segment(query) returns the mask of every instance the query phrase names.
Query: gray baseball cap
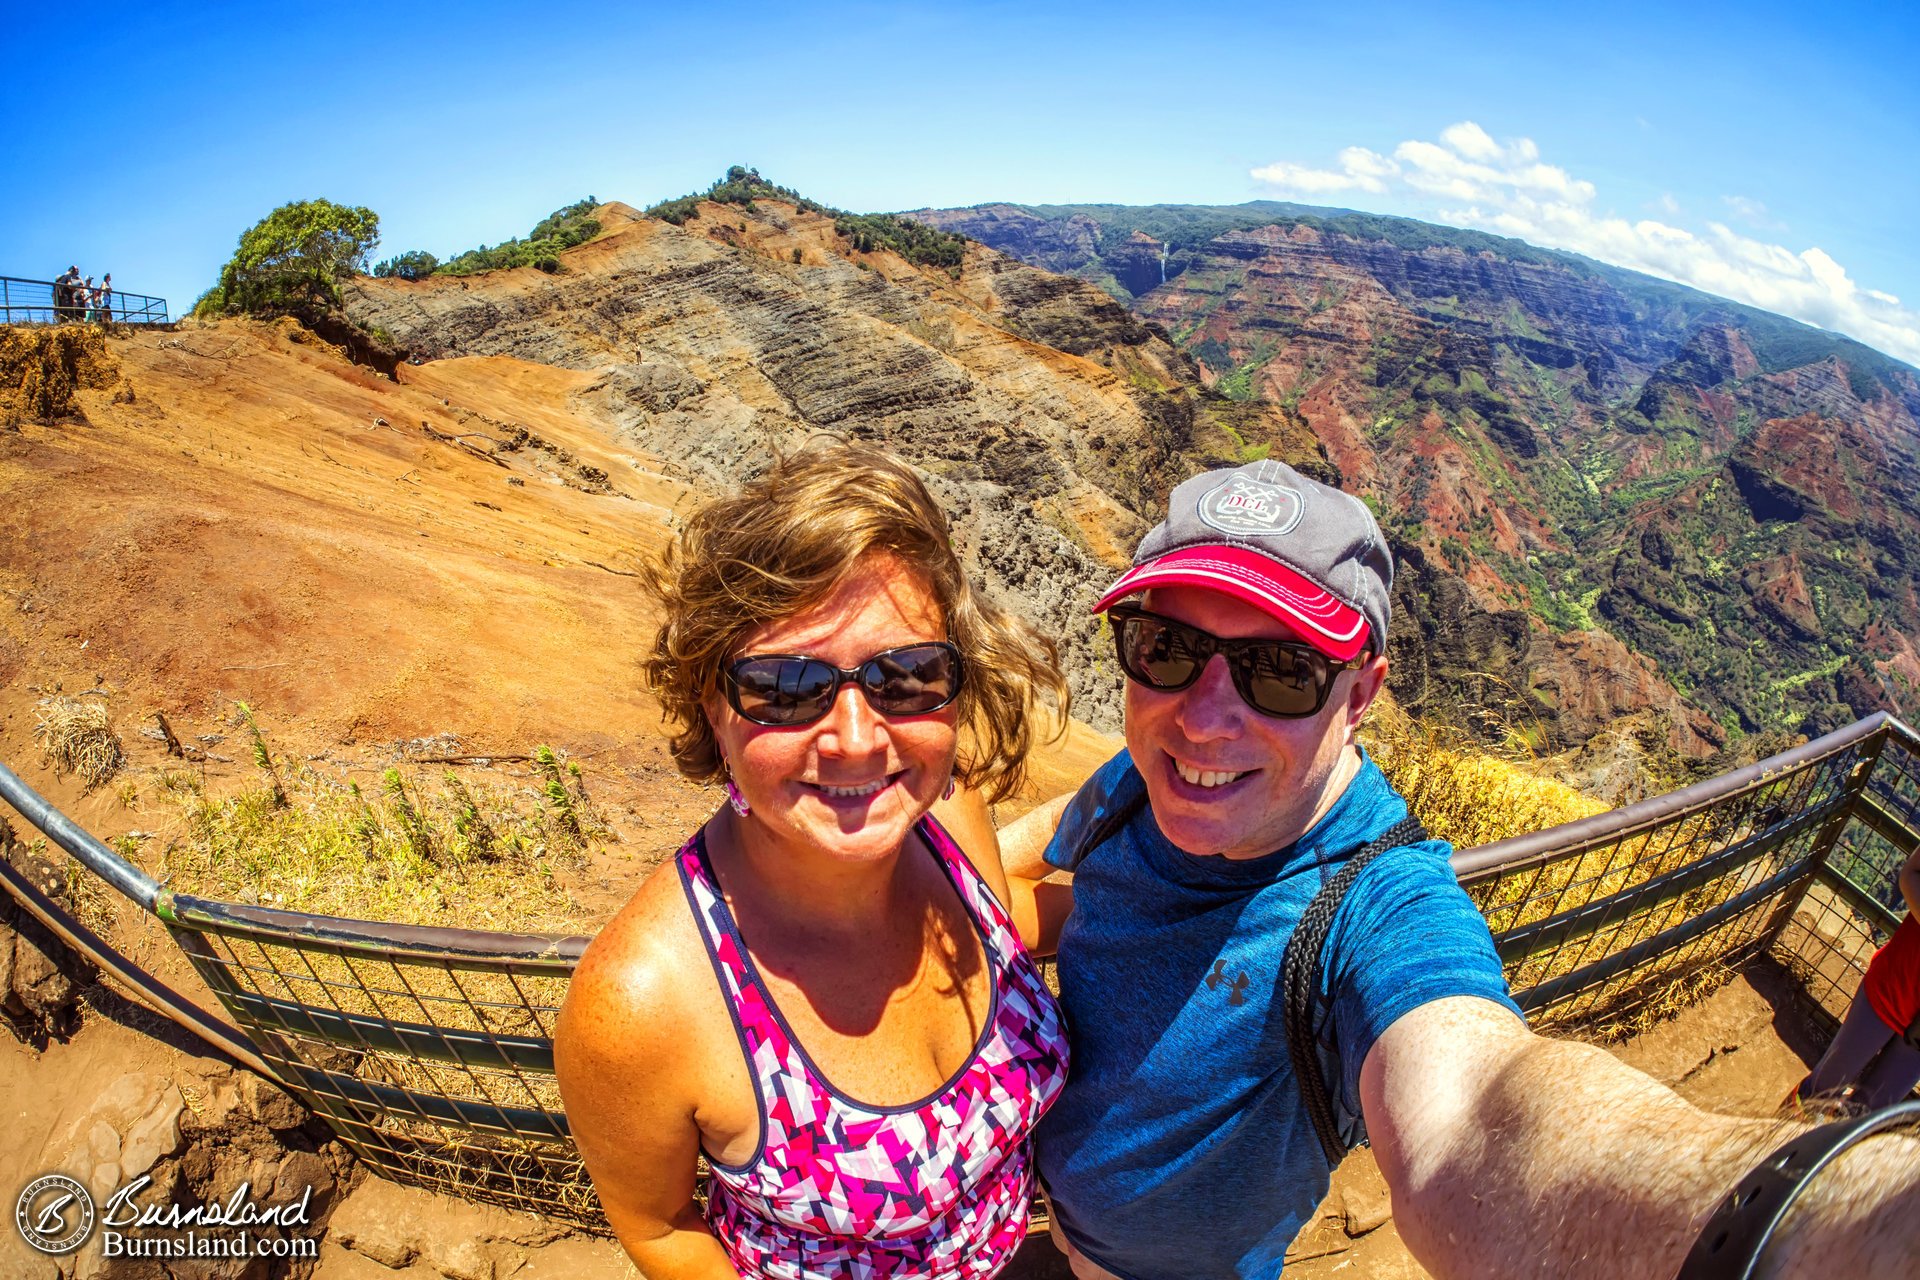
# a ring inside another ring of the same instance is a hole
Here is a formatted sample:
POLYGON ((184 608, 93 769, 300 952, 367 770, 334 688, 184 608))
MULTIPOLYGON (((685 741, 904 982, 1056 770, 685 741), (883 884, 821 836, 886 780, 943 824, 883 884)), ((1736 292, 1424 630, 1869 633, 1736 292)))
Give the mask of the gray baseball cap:
POLYGON ((1102 612, 1122 598, 1155 586, 1188 585, 1216 590, 1246 602, 1289 624, 1309 643, 1336 661, 1347 661, 1369 646, 1384 653, 1390 615, 1392 557, 1372 512, 1358 498, 1303 476, 1282 462, 1264 460, 1235 468, 1210 471, 1181 483, 1170 497, 1168 518, 1149 532, 1137 549, 1133 567, 1101 596, 1093 611, 1102 612))

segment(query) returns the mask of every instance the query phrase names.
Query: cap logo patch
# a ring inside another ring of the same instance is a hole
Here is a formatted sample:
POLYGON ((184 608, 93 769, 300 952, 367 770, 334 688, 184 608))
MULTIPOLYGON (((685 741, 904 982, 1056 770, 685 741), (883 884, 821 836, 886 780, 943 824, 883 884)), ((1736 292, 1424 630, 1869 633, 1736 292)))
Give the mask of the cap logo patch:
POLYGON ((1230 535, 1251 536, 1273 536, 1287 534, 1300 522, 1304 509, 1303 496, 1290 486, 1260 483, 1235 474, 1202 496, 1197 505, 1197 515, 1208 525, 1230 535))

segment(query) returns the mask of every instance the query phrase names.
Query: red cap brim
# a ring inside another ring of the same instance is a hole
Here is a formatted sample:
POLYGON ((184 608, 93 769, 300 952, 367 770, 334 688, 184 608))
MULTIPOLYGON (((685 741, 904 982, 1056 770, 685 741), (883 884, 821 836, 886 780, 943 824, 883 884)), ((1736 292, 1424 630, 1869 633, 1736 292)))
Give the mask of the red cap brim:
POLYGON ((1367 646, 1368 624, 1360 612, 1285 565, 1261 553, 1231 545, 1212 545, 1180 549, 1126 572, 1095 604, 1092 611, 1101 613, 1123 597, 1154 587, 1180 585, 1212 589, 1240 600, 1291 625, 1309 644, 1336 661, 1347 662, 1367 646))

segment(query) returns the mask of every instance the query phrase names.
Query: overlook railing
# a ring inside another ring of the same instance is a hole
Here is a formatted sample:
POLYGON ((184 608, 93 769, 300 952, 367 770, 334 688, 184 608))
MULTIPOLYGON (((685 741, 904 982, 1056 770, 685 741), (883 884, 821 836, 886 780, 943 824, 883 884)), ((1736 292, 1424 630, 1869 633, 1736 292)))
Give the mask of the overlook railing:
POLYGON ((62 306, 56 295, 57 287, 54 282, 0 276, 0 324, 47 324, 90 321, 134 325, 155 325, 169 323, 166 299, 111 290, 97 309, 91 301, 71 301, 62 306))
MULTIPOLYGON (((364 922, 213 901, 167 891, 69 821, 1 766, 0 796, 95 876, 164 923, 233 1021, 205 1012, 120 955, 2 857, 0 881, 24 907, 140 1000, 280 1083, 328 1121, 358 1157, 386 1176, 606 1229, 568 1128, 553 1074, 552 1032, 568 979, 588 939, 491 933, 364 922)), ((1455 870, 1490 922, 1515 997, 1538 1028, 1602 1038, 1628 1029, 1679 985, 1764 952, 1783 964, 1830 1019, 1844 1013, 1873 949, 1898 920, 1896 870, 1920 843, 1920 736, 1881 714, 1745 769, 1593 818, 1456 854, 1455 870)))

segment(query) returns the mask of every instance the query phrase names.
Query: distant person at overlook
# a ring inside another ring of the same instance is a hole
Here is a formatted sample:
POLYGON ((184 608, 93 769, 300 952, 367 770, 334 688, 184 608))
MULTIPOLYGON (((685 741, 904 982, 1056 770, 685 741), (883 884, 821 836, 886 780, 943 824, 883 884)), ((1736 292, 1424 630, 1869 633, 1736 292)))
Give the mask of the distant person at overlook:
POLYGON ((75 307, 75 294, 82 279, 77 265, 68 267, 66 272, 56 278, 53 287, 53 299, 56 323, 68 320, 75 307))
POLYGON ((111 326, 112 320, 111 296, 112 294, 111 273, 103 274, 101 283, 93 292, 93 317, 95 322, 105 326, 111 326))
POLYGON ((1916 850, 1901 868, 1897 881, 1908 911, 1885 946, 1876 951, 1844 1021, 1818 1064, 1796 1091, 1798 1101, 1836 1094, 1851 1085, 1850 1102, 1874 1110, 1906 1098, 1920 1082, 1920 850, 1916 850))
POLYGON ((952 548, 948 525, 920 479, 904 463, 870 448, 811 446, 692 516, 652 586, 666 610, 645 671, 673 726, 672 755, 688 778, 725 785, 727 800, 591 943, 573 977, 555 1036, 555 1066, 572 1132, 614 1232, 646 1277, 990 1277, 1005 1267, 1026 1234, 1033 1187, 1030 1133, 1066 1080, 1066 1036, 1057 1006, 1015 930, 981 792, 1002 799, 1020 784, 1038 693, 1066 700, 1051 643, 974 592, 952 548), (713 1168, 704 1215, 694 1196, 697 1153, 713 1168))
MULTIPOLYGON (((1076 1277, 1134 1280, 1280 1276, 1286 1250, 1329 1186, 1329 1168, 1364 1127, 1389 1185, 1401 1238, 1434 1277, 1674 1277, 1719 1198, 1787 1135, 1775 1124, 1708 1115, 1602 1050, 1531 1035, 1510 999, 1487 924, 1452 875, 1445 843, 1428 839, 1354 735, 1386 679, 1392 559, 1375 519, 1359 500, 1270 461, 1199 475, 1174 489, 1168 513, 1101 599, 1126 685, 1124 749, 1072 796, 1042 807, 999 833, 1016 903, 1034 903, 1036 950, 1058 948, 1060 993, 1073 1040, 1070 1082, 1036 1135, 1039 1170, 1076 1277), (1070 911, 1040 882, 1053 869, 1073 871, 1070 911), (1310 919, 1326 930, 1288 966, 1288 945, 1310 919), (1307 1022, 1296 1032, 1286 996, 1298 991, 1307 1022)), ((1898 1136, 1870 1138, 1820 1175, 1776 1244, 1790 1276, 1909 1277, 1920 1246, 1920 1143, 1898 1136)))

